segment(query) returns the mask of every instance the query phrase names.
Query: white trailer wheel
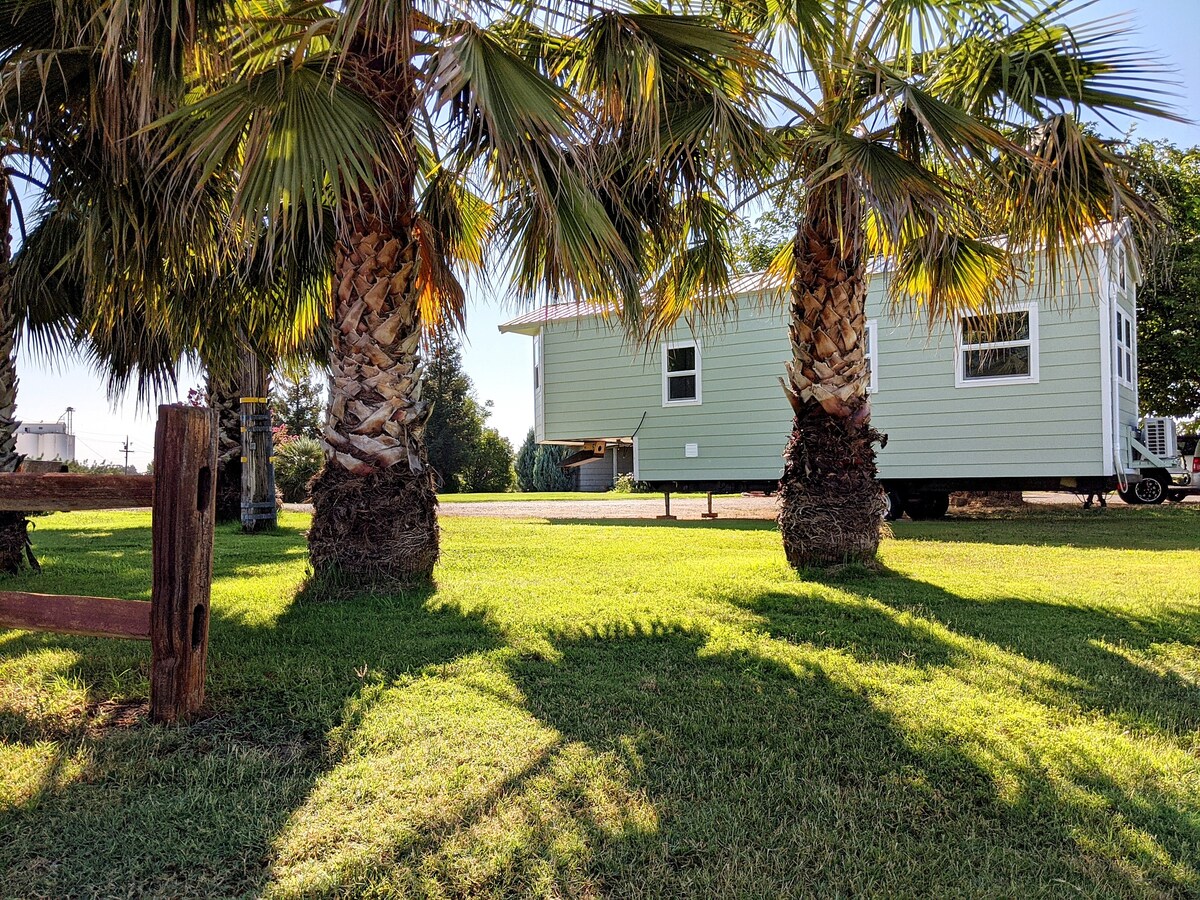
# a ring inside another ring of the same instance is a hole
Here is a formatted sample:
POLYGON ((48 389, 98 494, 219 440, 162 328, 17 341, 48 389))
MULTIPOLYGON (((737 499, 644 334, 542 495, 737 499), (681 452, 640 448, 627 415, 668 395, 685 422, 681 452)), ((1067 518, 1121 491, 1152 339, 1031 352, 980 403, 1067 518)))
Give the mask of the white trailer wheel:
POLYGON ((1131 492, 1138 502, 1145 504, 1160 504, 1166 499, 1167 489, 1162 480, 1154 475, 1148 475, 1131 486, 1131 492))

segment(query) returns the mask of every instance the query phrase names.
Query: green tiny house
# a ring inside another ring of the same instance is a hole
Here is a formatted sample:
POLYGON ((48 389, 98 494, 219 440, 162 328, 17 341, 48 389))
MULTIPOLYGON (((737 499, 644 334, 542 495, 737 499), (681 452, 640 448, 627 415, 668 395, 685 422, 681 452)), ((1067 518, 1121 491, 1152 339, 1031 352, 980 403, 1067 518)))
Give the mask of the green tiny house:
MULTIPOLYGON (((891 310, 886 300, 886 269, 873 268, 868 301, 868 329, 873 423, 889 437, 878 458, 883 482, 955 481, 955 489, 992 487, 1008 479, 1014 486, 1079 487, 1137 477, 1132 443, 1138 423, 1136 376, 1136 257, 1124 232, 1111 228, 1048 287, 1037 279, 1005 308, 998 327, 985 330, 969 316, 929 328, 922 318, 891 310)), ((565 303, 530 313, 502 325, 500 331, 530 335, 534 340, 535 428, 538 441, 605 449, 581 469, 581 484, 600 490, 626 470, 639 480, 662 485, 772 485, 782 470, 781 452, 791 427, 791 411, 778 380, 790 355, 778 291, 760 275, 750 275, 736 284, 737 310, 725 325, 694 332, 681 325, 661 344, 648 350, 632 346, 597 307, 565 303)))

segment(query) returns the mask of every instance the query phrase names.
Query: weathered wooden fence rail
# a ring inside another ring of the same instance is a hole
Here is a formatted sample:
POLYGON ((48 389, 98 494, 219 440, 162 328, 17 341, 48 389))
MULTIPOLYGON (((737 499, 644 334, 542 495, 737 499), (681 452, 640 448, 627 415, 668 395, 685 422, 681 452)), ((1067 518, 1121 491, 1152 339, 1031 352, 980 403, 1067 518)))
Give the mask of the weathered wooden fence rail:
POLYGON ((156 431, 154 476, 99 476, 64 474, 0 474, 0 510, 29 511, 59 511, 152 506, 152 586, 150 602, 106 598, 0 591, 0 626, 91 636, 148 639, 151 643, 151 716, 157 722, 172 722, 190 717, 200 709, 204 696, 212 567, 216 457, 215 422, 211 410, 176 406, 160 406, 156 431))

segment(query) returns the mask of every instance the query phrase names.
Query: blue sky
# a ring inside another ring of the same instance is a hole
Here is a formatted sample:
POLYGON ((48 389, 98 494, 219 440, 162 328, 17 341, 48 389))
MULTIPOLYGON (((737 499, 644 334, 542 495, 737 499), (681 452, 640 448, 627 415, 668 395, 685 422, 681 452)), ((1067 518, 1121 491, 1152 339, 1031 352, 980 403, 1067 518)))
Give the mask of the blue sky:
MULTIPOLYGON (((18 361, 20 382, 18 417, 24 421, 56 421, 68 406, 74 406, 79 458, 119 460, 118 452, 127 434, 134 449, 130 461, 142 470, 151 457, 155 413, 137 407, 132 397, 111 405, 99 380, 83 364, 68 362, 50 364, 23 354, 18 361)), ((493 424, 517 446, 532 423, 533 412, 530 338, 520 335, 500 335, 496 326, 516 313, 504 296, 488 296, 477 288, 472 294, 464 343, 464 362, 481 399, 494 401, 493 424)), ((1153 56, 1175 70, 1178 85, 1173 103, 1190 122, 1200 121, 1200 10, 1194 0, 1097 0, 1084 16, 1129 14, 1130 44, 1153 51, 1153 56)), ((1136 124, 1137 135, 1149 138, 1164 138, 1181 145, 1200 145, 1200 126, 1145 120, 1136 124)), ((199 383, 197 375, 181 377, 180 393, 199 383)), ((1123 131, 1129 123, 1117 122, 1116 128, 1123 131)))

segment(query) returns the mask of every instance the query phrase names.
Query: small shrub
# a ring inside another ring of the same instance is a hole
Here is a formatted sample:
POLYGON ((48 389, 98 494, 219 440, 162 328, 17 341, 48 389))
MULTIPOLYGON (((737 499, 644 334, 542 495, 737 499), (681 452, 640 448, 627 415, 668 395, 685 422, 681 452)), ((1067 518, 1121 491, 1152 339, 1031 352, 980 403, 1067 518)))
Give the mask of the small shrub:
POLYGON ((648 484, 635 480, 632 473, 626 473, 618 476, 615 480, 611 490, 615 493, 630 494, 650 493, 651 490, 648 484))
POLYGON ((308 499, 310 482, 321 470, 325 462, 325 453, 319 441, 308 437, 295 437, 275 449, 275 473, 276 485, 286 502, 302 502, 308 499))

